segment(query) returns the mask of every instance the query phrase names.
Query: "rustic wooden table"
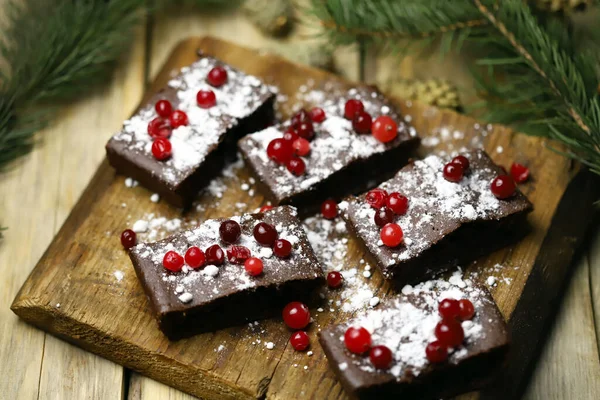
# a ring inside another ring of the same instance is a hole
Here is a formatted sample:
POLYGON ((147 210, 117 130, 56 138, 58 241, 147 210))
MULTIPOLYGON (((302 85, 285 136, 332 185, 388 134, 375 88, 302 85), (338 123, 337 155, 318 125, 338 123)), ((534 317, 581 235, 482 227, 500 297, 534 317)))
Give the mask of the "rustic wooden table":
MULTIPOLYGON (((150 20, 139 30, 134 47, 110 82, 102 90, 92 93, 88 98, 64 109, 54 126, 43 132, 36 150, 15 166, 14 170, 0 176, 0 222, 11 227, 0 247, 0 266, 3 276, 0 285, 0 399, 187 399, 191 397, 68 344, 23 323, 9 310, 9 306, 19 288, 61 225, 104 156, 104 143, 135 108, 149 79, 153 77, 176 42, 188 36, 210 34, 251 47, 262 48, 269 45, 270 39, 264 38, 238 11, 219 16, 204 17, 184 12, 177 15, 162 15, 150 20)), ((526 394, 526 399, 600 399, 600 364, 599 360, 600 334, 600 233, 592 237, 580 261, 575 265, 573 277, 526 394)), ((406 75, 449 77, 469 85, 464 65, 447 60, 443 63, 407 59, 400 67, 406 75)), ((336 64, 343 75, 355 81, 358 77, 358 54, 351 50, 342 50, 336 54, 336 64)), ((393 61, 383 58, 374 58, 367 61, 366 77, 369 82, 381 82, 387 79, 393 61)), ((300 27, 290 40, 298 40, 307 32, 300 27)))

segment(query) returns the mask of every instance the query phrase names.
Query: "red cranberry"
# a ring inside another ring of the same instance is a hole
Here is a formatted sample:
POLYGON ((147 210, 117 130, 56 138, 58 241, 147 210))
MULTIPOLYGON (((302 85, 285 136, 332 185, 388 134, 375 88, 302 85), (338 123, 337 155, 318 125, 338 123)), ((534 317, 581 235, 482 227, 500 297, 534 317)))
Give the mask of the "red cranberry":
POLYGON ((257 276, 261 274, 262 274, 264 266, 262 260, 258 258, 254 257, 249 257, 244 263, 244 267, 246 272, 251 276, 257 276))
POLYGON ((173 128, 175 128, 188 125, 188 119, 187 114, 183 111, 179 110, 175 110, 171 115, 169 119, 170 123, 173 128))
POLYGON ((364 106, 362 102, 362 101, 355 99, 350 99, 346 101, 344 108, 344 115, 346 119, 352 120, 357 113, 364 111, 364 106))
POLYGON ((168 122, 159 117, 157 117, 150 121, 148 125, 148 133, 153 139, 164 137, 162 138, 167 138, 171 136, 171 128, 168 122))
POLYGON ((389 247, 395 247, 399 245, 403 240, 403 232, 400 226, 394 223, 389 223, 383 227, 380 234, 381 239, 384 244, 389 247))
POLYGON ((309 324, 310 320, 310 313, 308 307, 304 304, 300 302, 295 301, 289 303, 284 307, 282 315, 285 324, 289 327, 293 329, 303 329, 309 324))
POLYGON ((161 161, 165 160, 170 157, 172 153, 172 149, 171 142, 166 138, 157 138, 152 144, 151 150, 153 155, 157 160, 161 161))
POLYGON ((393 140, 397 137, 398 133, 398 127, 395 121, 391 117, 387 116, 378 116, 374 121, 371 128, 372 135, 378 140, 383 143, 389 142, 393 140))
POLYGON ((435 334, 436 338, 440 341, 442 345, 449 347, 457 347, 462 344, 464 337, 464 331, 459 321, 453 320, 442 320, 436 325, 435 330, 435 334))
POLYGON ((378 209, 385 205, 388 197, 388 193, 384 189, 378 188, 374 188, 368 192, 365 198, 366 202, 372 207, 378 209))
POLYGON ((306 164, 305 163, 301 158, 297 157, 293 157, 288 161, 289 162, 285 165, 289 172, 296 176, 302 176, 305 172, 306 168, 306 164))
POLYGON ((247 248, 243 246, 237 245, 232 245, 227 251, 227 255, 229 262, 235 264, 244 265, 246 261, 251 257, 251 251, 247 248))
POLYGON ((333 219, 338 215, 337 204, 334 200, 330 199, 324 201, 321 206, 321 212, 324 218, 329 219, 333 219))
POLYGON ((227 80, 228 76, 227 72, 224 67, 220 66, 216 66, 210 70, 207 76, 207 80, 209 84, 215 87, 219 87, 223 85, 227 80))
POLYGON ((310 121, 308 113, 303 109, 302 109, 296 113, 291 119, 291 125, 295 128, 296 128, 303 122, 305 122, 310 121))
POLYGON ((171 115, 172 111, 172 107, 171 103, 167 100, 163 100, 156 101, 155 108, 155 109, 158 115, 163 118, 167 118, 171 115))
POLYGON ((276 256, 280 258, 284 258, 288 257, 291 253, 292 249, 292 245, 291 244, 288 240, 282 239, 277 239, 274 243, 273 248, 273 252, 276 256))
POLYGON ((505 199, 513 196, 516 190, 516 186, 512 178, 506 175, 500 175, 494 179, 491 184, 491 190, 495 197, 499 199, 505 199))
POLYGON ((272 246, 278 236, 276 229, 271 225, 265 222, 260 222, 256 224, 253 230, 253 235, 256 241, 261 244, 268 246, 272 246))
POLYGON ((206 260, 205 254, 202 250, 197 247, 193 246, 188 249, 185 254, 185 261, 188 266, 194 269, 201 267, 205 264, 206 260))
POLYGON ((467 299, 462 299, 458 302, 459 304, 459 319, 463 321, 472 319, 475 313, 475 310, 473 305, 471 301, 467 299))
POLYGON ((326 116, 325 111, 321 108, 315 107, 310 110, 309 116, 310 114, 310 119, 314 122, 319 123, 323 122, 326 118, 326 116))
POLYGON ((443 175, 446 180, 452 182, 459 182, 463 178, 464 172, 462 165, 453 163, 449 163, 444 166, 443 171, 443 175))
POLYGON ((371 128, 372 124, 372 119, 371 115, 364 111, 355 114, 354 119, 353 117, 352 124, 353 128, 357 133, 362 134, 366 134, 370 133, 371 128))
POLYGON ((231 220, 226 220, 221 223, 219 229, 220 238, 227 243, 233 243, 237 242, 241 235, 241 228, 239 224, 235 221, 231 220))
POLYGON ((428 344, 426 348, 426 356, 429 361, 430 362, 435 364, 445 362, 448 356, 448 351, 447 347, 440 342, 436 340, 428 344))
POLYGON ((207 109, 212 107, 215 106, 216 102, 216 97, 215 93, 211 90, 199 90, 196 96, 198 106, 202 108, 207 109))
POLYGON ((303 331, 298 331, 294 333, 293 333, 290 339, 290 342, 293 348, 297 351, 302 351, 306 350, 309 346, 310 345, 310 341, 309 337, 307 333, 303 331))
POLYGON ((223 251, 219 245, 215 244, 207 248, 205 252, 206 260, 207 265, 222 265, 225 259, 225 255, 223 251))
POLYGON ((387 207, 393 211, 396 215, 402 215, 406 214, 408 207, 408 198, 405 196, 397 192, 393 192, 388 196, 386 203, 387 207))
POLYGON ((292 146, 296 155, 301 156, 303 157, 308 155, 309 154, 311 149, 309 141, 303 138, 297 138, 294 142, 293 140, 292 146))
POLYGON ((273 206, 271 205, 265 205, 260 208, 259 212, 262 213, 269 211, 273 209, 273 206))
POLYGON ((510 174, 516 183, 522 183, 528 180, 529 176, 529 169, 525 166, 521 164, 517 163, 513 163, 511 166, 510 170, 510 174))
POLYGON ((181 270, 183 266, 184 262, 184 258, 180 255, 174 251, 169 251, 164 255, 163 262, 163 266, 168 270, 173 272, 177 272, 181 270))
POLYGON ((374 221, 377 226, 382 227, 394 221, 394 214, 390 209, 386 207, 383 207, 375 211, 374 220, 374 221))
POLYGON ((371 346, 371 335, 365 328, 361 327, 351 327, 346 330, 344 336, 344 340, 346 348, 351 352, 357 354, 362 354, 369 350, 371 346))
POLYGON ((343 281, 343 277, 341 273, 336 271, 332 271, 327 274, 327 283, 330 288, 337 288, 341 286, 343 281))
POLYGON ((291 127, 289 127, 286 131, 283 136, 283 139, 292 143, 299 138, 299 137, 295 129, 291 127))
POLYGON ((369 355, 370 360, 373 365, 378 369, 388 369, 391 365, 393 360, 393 356, 391 350, 386 346, 382 345, 378 345, 371 348, 369 355))
POLYGON ((438 306, 438 310, 440 315, 445 319, 454 319, 458 318, 460 311, 459 302, 454 299, 446 298, 441 301, 438 306))
POLYGON ((458 164, 462 166, 463 171, 467 171, 469 169, 470 163, 468 159, 465 156, 459 155, 455 157, 451 160, 452 165, 453 164, 458 164))
POLYGON ((273 139, 269 144, 267 148, 267 153, 268 157, 277 163, 282 164, 286 163, 290 160, 293 155, 293 149, 290 142, 283 139, 273 139))
POLYGON ((122 245, 125 249, 129 249, 135 245, 136 243, 136 234, 133 230, 129 229, 127 229, 122 232, 120 239, 122 245))
POLYGON ((296 129, 298 136, 308 140, 312 139, 314 136, 314 130, 313 126, 311 122, 301 122, 296 129))

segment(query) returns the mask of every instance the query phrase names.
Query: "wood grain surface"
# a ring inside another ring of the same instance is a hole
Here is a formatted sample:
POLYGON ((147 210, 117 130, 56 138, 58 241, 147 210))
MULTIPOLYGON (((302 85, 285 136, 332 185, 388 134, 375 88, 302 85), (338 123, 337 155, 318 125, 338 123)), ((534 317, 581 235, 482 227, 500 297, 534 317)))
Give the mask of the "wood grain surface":
MULTIPOLYGON (((142 188, 128 189, 104 162, 64 225, 13 303, 13 310, 23 318, 63 338, 161 381, 204 398, 252 398, 266 394, 267 398, 286 399, 301 393, 310 398, 337 398, 343 396, 317 345, 310 360, 286 346, 288 333, 278 320, 261 323, 265 331, 262 340, 273 341, 276 349, 270 351, 250 344, 253 333, 246 327, 237 327, 173 343, 168 342, 157 330, 140 287, 124 253, 118 245, 118 232, 148 211, 173 218, 178 213, 164 204, 150 203, 148 192, 142 188), (115 269, 124 270, 125 278, 117 283, 112 274, 115 269), (307 365, 307 369, 292 367, 297 362, 307 365), (220 345, 226 347, 222 352, 214 351, 220 345), (122 208, 121 203, 136 206, 122 208)), ((475 267, 481 277, 497 263, 512 266, 503 275, 512 279, 511 285, 499 285, 492 291, 496 300, 513 327, 516 342, 521 336, 538 340, 553 312, 577 241, 581 240, 593 194, 589 181, 582 176, 575 182, 577 193, 569 204, 571 231, 555 237, 546 233, 558 232, 557 220, 564 225, 564 217, 554 215, 563 193, 576 172, 566 160, 542 146, 540 140, 515 134, 501 127, 494 127, 484 144, 495 160, 506 165, 515 159, 531 165, 534 180, 522 188, 537 207, 530 219, 531 233, 517 245, 479 261, 475 267), (536 306, 540 317, 527 324, 521 324, 519 309, 528 310, 536 306), (523 303, 524 288, 538 295, 523 303)), ((209 38, 188 40, 178 46, 153 85, 154 90, 164 84, 173 69, 193 61, 195 50, 199 48, 245 70, 279 83, 284 91, 291 94, 310 77, 319 80, 329 78, 324 73, 292 65, 274 56, 261 56, 242 48, 209 38)), ((475 133, 475 121, 457 114, 401 104, 403 110, 420 132, 430 135, 443 126, 465 132, 465 139, 448 141, 422 151, 442 150, 465 144, 475 133)), ((237 184, 229 187, 218 207, 212 207, 214 200, 207 196, 202 199, 207 208, 205 212, 187 217, 199 219, 236 213, 235 202, 244 202, 251 211, 262 202, 260 196, 249 197, 237 184)), ((143 392, 150 383, 131 379, 130 397, 143 392)), ((347 257, 348 264, 355 264, 361 256, 351 240, 347 257)), ((330 322, 341 316, 324 313, 317 324, 330 322)), ((378 288, 380 278, 376 273, 370 284, 378 288)), ((245 170, 240 170, 240 180, 247 179, 245 170)))

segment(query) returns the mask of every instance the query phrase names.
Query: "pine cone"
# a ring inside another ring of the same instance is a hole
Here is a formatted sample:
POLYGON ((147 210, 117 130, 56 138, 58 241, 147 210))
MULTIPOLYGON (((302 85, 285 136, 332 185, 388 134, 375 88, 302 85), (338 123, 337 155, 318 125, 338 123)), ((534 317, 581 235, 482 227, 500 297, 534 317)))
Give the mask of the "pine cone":
POLYGON ((391 95, 408 100, 414 100, 426 104, 442 108, 446 108, 458 110, 461 106, 457 89, 452 84, 447 81, 437 79, 421 80, 413 80, 402 79, 391 82, 388 87, 388 91, 391 95))
POLYGON ((287 35, 290 31, 293 24, 294 16, 294 9, 291 0, 246 0, 242 8, 247 17, 262 31, 268 35, 280 37, 287 35))
POLYGON ((544 11, 555 12, 562 12, 566 14, 571 13, 575 11, 582 11, 592 4, 592 0, 534 0, 535 6, 539 9, 544 11))

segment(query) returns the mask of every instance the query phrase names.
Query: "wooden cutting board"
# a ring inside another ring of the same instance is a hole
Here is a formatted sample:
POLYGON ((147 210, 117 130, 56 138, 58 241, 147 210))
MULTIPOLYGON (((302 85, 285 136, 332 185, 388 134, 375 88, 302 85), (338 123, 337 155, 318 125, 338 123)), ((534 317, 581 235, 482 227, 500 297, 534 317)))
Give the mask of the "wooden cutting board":
MULTIPOLYGON (((128 258, 119 243, 120 232, 150 213, 170 219, 180 217, 189 224, 209 218, 233 215, 254 210, 264 203, 260 193, 241 189, 249 180, 248 172, 242 167, 220 181, 227 187, 221 197, 206 192, 199 198, 199 208, 184 215, 162 202, 150 202, 150 192, 141 187, 128 188, 104 160, 63 226, 17 295, 11 308, 21 318, 59 337, 171 386, 205 399, 246 399, 262 397, 285 400, 294 398, 337 399, 346 397, 331 370, 316 339, 317 327, 350 318, 351 314, 336 310, 319 312, 309 330, 314 355, 295 352, 288 343, 290 334, 279 318, 260 322, 256 325, 235 327, 170 343, 159 331, 128 258), (275 347, 270 350, 263 345, 272 341, 275 347)), ((419 155, 440 151, 448 151, 481 142, 496 162, 508 167, 513 160, 529 165, 533 178, 521 188, 534 204, 536 210, 529 216, 530 230, 518 244, 492 254, 467 267, 467 274, 475 273, 474 278, 485 282, 489 276, 497 277, 491 292, 511 327, 514 345, 509 364, 497 385, 478 395, 482 398, 511 398, 521 390, 568 276, 571 262, 589 224, 594 200, 600 197, 600 187, 573 163, 547 148, 542 139, 517 134, 501 126, 483 127, 473 119, 448 111, 397 101, 398 105, 425 140, 419 155)), ((316 85, 336 77, 325 72, 293 64, 273 55, 265 55, 213 38, 189 38, 178 45, 152 85, 149 94, 164 86, 177 69, 193 62, 199 49, 278 86, 289 101, 279 106, 286 117, 295 94, 309 82, 316 85)), ((362 268, 359 260, 363 257, 356 243, 350 238, 344 258, 345 266, 362 268)), ((391 295, 377 271, 364 281, 382 300, 391 295)))

